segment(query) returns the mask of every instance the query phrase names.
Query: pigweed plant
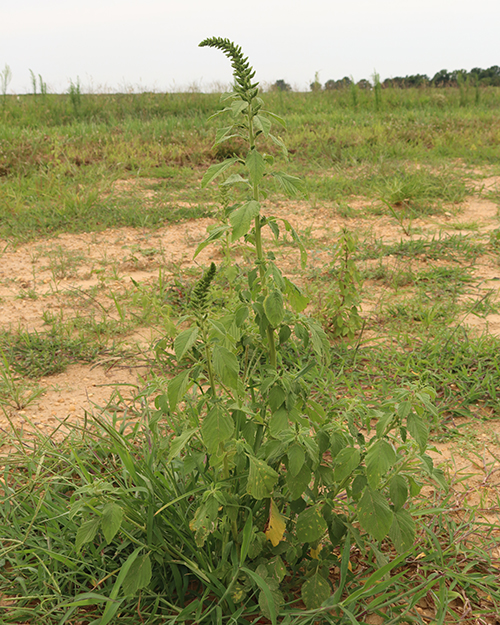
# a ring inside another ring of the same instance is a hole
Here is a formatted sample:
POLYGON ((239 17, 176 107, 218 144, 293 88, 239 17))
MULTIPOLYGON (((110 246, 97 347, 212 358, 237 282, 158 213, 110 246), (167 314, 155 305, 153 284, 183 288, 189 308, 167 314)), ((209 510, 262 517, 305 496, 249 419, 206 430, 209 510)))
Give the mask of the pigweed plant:
POLYGON ((228 121, 216 132, 216 145, 236 137, 246 145, 246 156, 233 155, 209 167, 202 180, 203 187, 218 181, 232 191, 234 202, 225 208, 226 223, 218 224, 196 251, 220 240, 252 249, 251 267, 243 272, 234 262, 231 299, 222 309, 212 300, 213 285, 220 270, 213 263, 195 285, 171 346, 166 338, 156 346, 175 373, 164 387, 156 387, 154 406, 144 401, 142 421, 133 421, 132 433, 102 424, 108 438, 96 439, 85 453, 72 449, 76 464, 69 482, 51 480, 50 505, 69 499, 69 516, 50 509, 55 538, 76 527, 75 555, 55 563, 52 578, 45 584, 60 597, 73 592, 60 623, 65 623, 79 607, 100 614, 94 623, 154 621, 155 614, 163 623, 258 623, 263 615, 273 623, 358 622, 356 619, 379 609, 389 610, 396 619, 411 607, 408 596, 389 592, 390 572, 411 555, 416 532, 411 500, 420 492, 423 478, 442 479, 426 454, 429 415, 433 415, 432 392, 415 386, 392 394, 391 398, 373 408, 360 401, 334 403, 317 389, 327 389, 330 345, 319 323, 303 314, 309 299, 281 271, 262 231, 268 228, 277 241, 283 230, 294 238, 303 264, 307 255, 291 224, 265 214, 265 202, 274 185, 293 196, 302 192, 302 181, 279 170, 269 150, 277 147, 286 156, 285 144, 271 131, 283 121, 264 107, 253 70, 241 50, 227 39, 208 38, 199 45, 219 49, 230 59, 234 71, 234 89, 223 96, 224 106, 219 115, 228 121), (366 565, 361 569, 372 573, 357 580, 349 560, 354 552, 363 554, 366 565), (125 601, 131 605, 131 621, 125 621, 125 601), (72 485, 75 473, 81 479, 78 488, 72 485), (95 559, 95 571, 86 562, 95 559))
MULTIPOLYGON (((216 145, 238 136, 247 146, 246 157, 233 156, 211 166, 201 180, 204 188, 223 175, 223 185, 232 188, 240 199, 226 209, 227 222, 213 229, 195 253, 228 234, 232 243, 243 239, 253 250, 253 266, 236 286, 237 297, 232 310, 217 312, 210 304, 210 285, 217 271, 213 263, 193 291, 190 314, 180 322, 192 324, 177 335, 173 345, 180 372, 169 382, 167 393, 157 397, 157 407, 164 411, 174 430, 169 452, 179 476, 198 475, 205 491, 194 501, 189 525, 199 549, 217 554, 212 572, 226 589, 219 607, 227 616, 260 610, 274 622, 298 589, 306 609, 348 614, 355 604, 354 599, 346 600, 344 593, 351 544, 370 551, 380 564, 387 564, 380 544, 390 540, 401 555, 411 550, 416 532, 408 501, 420 491, 419 471, 440 478, 425 453, 427 438, 426 414, 433 414, 430 393, 417 389, 406 390, 378 410, 355 404, 338 414, 324 408, 315 393, 315 378, 328 368, 329 343, 319 324, 302 313, 309 301, 278 267, 273 252, 264 250, 263 228, 269 228, 277 240, 283 227, 297 243, 303 263, 306 253, 291 224, 263 214, 263 206, 273 183, 292 196, 302 192, 302 181, 276 169, 274 157, 265 150, 274 143, 286 157, 286 147, 272 131, 273 123, 284 125, 283 120, 265 109, 251 67, 239 48, 226 39, 211 38, 199 45, 219 49, 231 60, 234 73, 234 90, 223 97, 226 106, 218 114, 229 121, 216 132, 216 145), (332 585, 330 570, 342 561, 341 574, 332 585)), ((341 248, 344 257, 352 241, 345 234, 341 248)), ((353 303, 344 296, 342 306, 352 309, 353 303)), ((354 273, 348 259, 344 270, 354 273)), ((191 607, 201 615, 201 603, 191 607)), ((194 575, 202 586, 202 576, 194 575)))

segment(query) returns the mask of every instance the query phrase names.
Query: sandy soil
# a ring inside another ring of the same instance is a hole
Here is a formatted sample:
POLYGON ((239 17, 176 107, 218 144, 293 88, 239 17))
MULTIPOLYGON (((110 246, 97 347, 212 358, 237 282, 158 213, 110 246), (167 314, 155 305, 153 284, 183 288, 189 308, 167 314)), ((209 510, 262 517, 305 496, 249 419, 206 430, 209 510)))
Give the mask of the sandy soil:
MULTIPOLYGON (((0 241, 0 328, 13 330, 21 328, 31 331, 44 331, 47 316, 61 315, 65 320, 81 312, 82 300, 89 305, 102 306, 102 293, 130 287, 132 279, 141 284, 157 284, 160 269, 166 278, 176 276, 182 271, 220 259, 217 247, 209 246, 193 261, 194 248, 206 237, 206 230, 214 221, 206 218, 162 228, 153 232, 123 228, 98 233, 68 234, 15 247, 6 241, 0 241)), ((117 387, 124 397, 132 397, 143 382, 146 368, 104 358, 99 363, 70 365, 65 372, 43 378, 40 382, 44 394, 22 411, 6 406, 0 414, 0 431, 9 432, 13 428, 24 437, 35 427, 57 438, 65 434, 68 425, 83 422, 85 415, 110 405, 117 387)), ((289 220, 305 239, 314 240, 308 266, 322 269, 332 258, 328 247, 334 233, 346 226, 360 235, 361 240, 373 237, 388 243, 408 238, 394 219, 387 217, 340 217, 335 207, 326 205, 316 206, 301 202, 278 202, 271 207, 270 213, 289 220)), ((498 506, 500 470, 500 424, 493 421, 470 430, 477 442, 469 454, 463 447, 463 437, 456 443, 436 446, 436 458, 447 460, 452 474, 461 475, 468 472, 475 475, 468 482, 470 499, 485 509, 498 506)), ((487 240, 490 232, 500 226, 496 203, 484 197, 485 192, 500 188, 500 177, 489 177, 470 182, 474 193, 460 207, 454 206, 442 215, 412 221, 412 238, 471 233, 472 223, 474 236, 487 240)), ((500 275, 499 255, 481 257, 474 267, 474 275, 477 280, 477 297, 492 290, 497 300, 500 275)), ((487 331, 500 337, 500 314, 490 314, 485 318, 469 316, 465 322, 479 332, 487 331)), ((297 274, 299 264, 296 249, 284 245, 281 249, 280 265, 291 274, 297 274)), ((152 180, 117 182, 119 192, 141 192, 141 188, 152 180)), ((126 340, 130 346, 140 343, 144 346, 151 343, 151 332, 138 330, 126 340)), ((348 203, 352 214, 371 205, 370 201, 358 197, 348 203)), ((144 189, 144 200, 148 200, 152 191, 144 189)))

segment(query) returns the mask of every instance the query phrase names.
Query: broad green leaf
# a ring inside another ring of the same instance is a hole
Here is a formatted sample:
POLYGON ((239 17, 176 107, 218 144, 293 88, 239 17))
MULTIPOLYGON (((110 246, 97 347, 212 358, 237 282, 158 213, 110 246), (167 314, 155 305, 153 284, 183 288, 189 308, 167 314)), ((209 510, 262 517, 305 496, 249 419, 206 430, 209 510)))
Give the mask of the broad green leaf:
POLYGON ((331 588, 328 582, 317 572, 302 585, 301 596, 307 609, 312 610, 320 607, 324 601, 325 601, 331 596, 331 588))
POLYGON ((305 452, 303 447, 299 443, 295 443, 287 450, 288 462, 288 470, 292 477, 296 477, 303 466, 305 461, 305 452))
POLYGON ((279 474, 265 462, 252 456, 249 457, 250 463, 249 475, 247 485, 247 492, 258 500, 266 498, 271 496, 275 484, 278 480, 279 474))
POLYGON ((222 182, 220 184, 224 187, 228 187, 233 186, 237 184, 243 184, 248 185, 248 179, 243 178, 240 174, 232 174, 226 179, 222 182))
POLYGON ((304 193, 305 191, 305 186, 303 180, 295 176, 290 175, 282 172, 273 172, 273 176, 276 180, 283 191, 288 195, 294 197, 304 193))
POLYGON ((367 486, 357 506, 358 517, 362 528, 377 540, 383 540, 387 535, 391 527, 393 520, 393 513, 387 501, 379 492, 374 490, 367 486))
POLYGON ((287 278, 285 276, 284 280, 285 286, 285 292, 289 301, 290 305, 295 312, 302 312, 307 306, 309 302, 309 298, 302 294, 299 288, 294 284, 287 278))
POLYGON ((262 113, 269 117, 273 120, 279 124, 284 128, 286 128, 286 124, 285 120, 276 114, 270 111, 266 110, 262 110, 262 113))
POLYGON ((230 438, 234 430, 234 423, 232 417, 226 413, 219 407, 214 407, 204 419, 201 427, 201 431, 205 445, 209 454, 217 454, 220 445, 230 438))
POLYGON ((352 447, 345 447, 335 456, 334 463, 334 478, 337 483, 341 482, 350 475, 357 468, 360 463, 360 452, 356 449, 352 447))
POLYGON ((232 241, 235 241, 246 234, 250 229, 253 219, 260 213, 260 203, 254 200, 252 200, 245 203, 231 213, 229 218, 232 228, 232 233, 231 237, 232 241))
POLYGON ((215 140, 214 145, 215 146, 229 139, 239 135, 239 133, 232 133, 234 126, 229 126, 231 127, 221 128, 216 131, 216 136, 215 140))
POLYGON ((311 333, 311 337, 313 348, 317 355, 326 359, 329 357, 330 345, 327 337, 321 326, 312 320, 308 318, 308 323, 311 333))
POLYGON ((287 569, 281 557, 278 555, 270 560, 267 565, 268 577, 275 579, 279 584, 287 574, 287 569))
POLYGON ((235 157, 224 160, 222 163, 217 163, 210 166, 205 173, 202 179, 201 185, 203 189, 205 187, 219 176, 227 169, 240 160, 235 157))
POLYGON ((319 507, 315 506, 307 509, 300 513, 297 519, 296 528, 296 537, 299 542, 304 543, 311 543, 320 539, 327 530, 327 524, 321 513, 319 507))
MULTIPOLYGON (((273 603, 273 607, 276 613, 280 610, 284 603, 284 598, 282 592, 278 588, 270 587, 270 594, 272 598, 273 603)), ((262 590, 259 594, 259 606, 263 614, 267 619, 271 620, 272 613, 268 603, 268 594, 262 590)))
POLYGON ((123 510, 116 502, 110 502, 104 507, 101 519, 101 528, 107 543, 109 544, 115 536, 121 525, 123 517, 123 510))
POLYGON ((202 503, 196 511, 194 517, 189 524, 190 529, 195 533, 195 541, 198 547, 203 547, 205 541, 208 535, 216 530, 218 522, 218 515, 219 503, 213 495, 209 495, 206 500, 202 503))
POLYGON ((198 327, 194 326, 183 331, 175 338, 174 343, 174 349, 177 361, 180 362, 184 356, 195 343, 198 336, 199 331, 198 327))
POLYGON ((269 135, 272 125, 271 121, 264 116, 258 114, 253 117, 254 125, 255 129, 262 132, 266 138, 269 135))
POLYGON ((421 418, 414 413, 410 413, 407 418, 407 424, 408 430, 413 438, 416 440, 419 446, 422 453, 424 452, 427 446, 428 434, 428 427, 421 418))
POLYGON ((100 518, 96 517, 82 523, 82 525, 78 528, 75 541, 75 549, 79 553, 83 545, 94 540, 101 522, 100 518))
POLYGON ((189 382, 189 376, 190 372, 189 370, 185 370, 173 378, 168 382, 167 393, 170 409, 173 413, 175 411, 177 404, 183 397, 187 389, 189 382))
POLYGON ((252 570, 245 567, 241 567, 241 571, 250 577, 259 587, 265 595, 267 600, 268 616, 269 620, 271 620, 272 625, 277 625, 277 617, 276 619, 277 612, 276 608, 275 601, 271 592, 269 585, 265 579, 256 572, 252 570))
POLYGON ((378 440, 369 448, 365 459, 367 476, 368 482, 372 488, 376 489, 379 485, 380 480, 388 471, 392 467, 396 460, 396 455, 391 445, 386 440, 378 440))
POLYGON ((253 184, 258 184, 262 178, 266 168, 266 164, 264 159, 260 153, 255 149, 250 150, 246 159, 246 165, 248 169, 250 179, 253 184))
POLYGON ((148 586, 150 582, 152 573, 151 563, 149 554, 145 554, 137 557, 133 567, 130 568, 122 583, 122 588, 124 595, 129 596, 136 594, 137 591, 148 586))
POLYGON ((220 345, 216 345, 213 350, 212 359, 215 371, 224 385, 234 389, 236 389, 238 385, 239 375, 239 364, 235 355, 226 348, 220 345))
POLYGON ((389 535, 398 553, 403 553, 412 547, 414 543, 416 533, 414 520, 406 510, 401 509, 394 513, 389 535))
POLYGON ((302 496, 306 489, 309 485, 311 481, 312 475, 311 471, 307 464, 304 464, 298 474, 294 477, 290 474, 287 473, 286 479, 286 483, 288 488, 290 492, 290 497, 292 501, 298 499, 302 496))
POLYGON ((275 328, 280 325, 284 317, 285 313, 283 298, 281 292, 277 290, 273 290, 264 300, 264 308, 266 316, 271 326, 275 328))
POLYGON ((274 413, 272 415, 269 422, 269 428, 271 436, 275 437, 288 426, 288 413, 284 407, 278 410, 274 413))
POLYGON ((244 111, 248 108, 248 102, 241 100, 236 100, 231 104, 230 108, 234 117, 235 117, 244 111))
POLYGON ((179 455, 195 433, 198 431, 198 428, 192 428, 185 431, 174 439, 171 444, 169 451, 168 458, 169 463, 178 455, 179 455))
POLYGON ((286 395, 283 389, 279 385, 275 385, 270 389, 268 399, 268 403, 271 410, 275 412, 283 405, 286 399, 286 395))
POLYGON ((326 413, 323 407, 319 403, 315 401, 308 397, 307 404, 303 407, 304 411, 309 417, 312 421, 319 424, 324 424, 326 417, 326 413))
POLYGON ((404 477, 400 475, 396 475, 391 479, 389 487, 390 491, 390 496, 394 506, 396 513, 404 505, 408 497, 408 488, 407 483, 404 477))

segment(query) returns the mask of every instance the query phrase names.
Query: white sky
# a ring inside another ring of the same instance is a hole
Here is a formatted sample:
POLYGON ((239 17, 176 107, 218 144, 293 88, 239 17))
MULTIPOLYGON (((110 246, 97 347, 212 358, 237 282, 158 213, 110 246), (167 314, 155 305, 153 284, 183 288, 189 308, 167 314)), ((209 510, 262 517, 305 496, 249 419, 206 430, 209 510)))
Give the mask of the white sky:
POLYGON ((371 77, 376 70, 382 78, 418 73, 432 75, 441 69, 468 69, 500 65, 500 0, 249 0, 245 2, 238 0, 0 0, 0 71, 8 64, 13 72, 8 93, 31 92, 30 70, 42 76, 50 92, 66 91, 71 80, 79 78, 84 90, 183 90, 191 86, 209 88, 216 83, 230 84, 232 72, 229 62, 221 51, 198 47, 199 41, 212 36, 227 37, 240 45, 257 72, 256 79, 265 84, 284 79, 297 89, 306 89, 318 71, 320 82, 352 75, 357 80, 371 77))

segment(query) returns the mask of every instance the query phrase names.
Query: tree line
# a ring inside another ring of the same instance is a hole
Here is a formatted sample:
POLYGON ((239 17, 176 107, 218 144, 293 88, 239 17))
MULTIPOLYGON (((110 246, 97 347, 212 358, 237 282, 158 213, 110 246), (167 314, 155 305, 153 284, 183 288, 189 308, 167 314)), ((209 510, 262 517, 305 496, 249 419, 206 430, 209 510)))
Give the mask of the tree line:
MULTIPOLYGON (((500 86, 500 67, 495 65, 487 69, 475 68, 469 71, 463 69, 450 71, 444 69, 439 71, 431 78, 425 74, 419 74, 391 77, 379 83, 382 88, 410 88, 431 86, 436 87, 455 87, 467 84, 487 86, 500 86)), ((355 83, 359 89, 371 89, 378 80, 376 73, 372 82, 366 79, 361 79, 356 84, 350 76, 337 80, 329 79, 323 85, 318 81, 318 74, 310 85, 311 91, 332 90, 346 89, 355 83)), ((292 86, 281 79, 272 84, 272 89, 278 91, 292 91, 292 86)))

